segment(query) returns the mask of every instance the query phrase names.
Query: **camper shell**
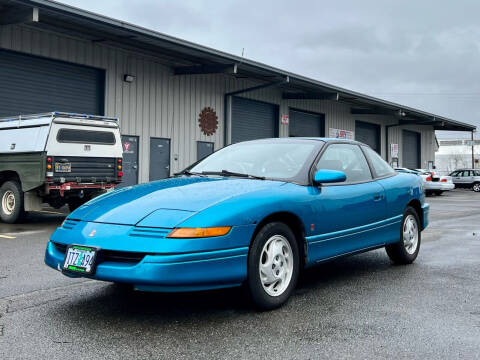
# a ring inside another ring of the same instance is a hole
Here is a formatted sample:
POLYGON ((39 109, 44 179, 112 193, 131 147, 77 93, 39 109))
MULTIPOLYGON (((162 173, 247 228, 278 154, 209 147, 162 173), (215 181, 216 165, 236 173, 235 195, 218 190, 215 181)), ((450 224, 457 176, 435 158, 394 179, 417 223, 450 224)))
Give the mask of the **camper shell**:
POLYGON ((123 175, 122 160, 122 147, 118 119, 101 116, 60 112, 46 113, 0 119, 0 214, 3 221, 14 222, 26 211, 36 210, 40 208, 42 203, 47 203, 56 208, 68 204, 72 210, 91 198, 106 190, 111 189, 120 183, 123 175), (18 187, 17 191, 11 188, 18 187))

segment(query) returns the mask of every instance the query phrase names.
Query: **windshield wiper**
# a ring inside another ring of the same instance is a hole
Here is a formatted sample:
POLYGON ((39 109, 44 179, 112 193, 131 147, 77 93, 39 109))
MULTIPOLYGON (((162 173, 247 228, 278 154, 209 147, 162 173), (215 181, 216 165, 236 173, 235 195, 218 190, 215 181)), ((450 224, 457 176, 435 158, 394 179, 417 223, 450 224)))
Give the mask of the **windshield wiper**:
POLYGON ((209 175, 213 175, 230 176, 234 176, 238 177, 254 179, 265 180, 265 177, 248 174, 233 172, 232 172, 228 170, 222 170, 220 171, 204 171, 200 174, 209 175))
POLYGON ((205 174, 196 172, 192 172, 188 170, 183 170, 183 171, 176 173, 173 174, 176 176, 180 175, 195 176, 205 176, 205 174))

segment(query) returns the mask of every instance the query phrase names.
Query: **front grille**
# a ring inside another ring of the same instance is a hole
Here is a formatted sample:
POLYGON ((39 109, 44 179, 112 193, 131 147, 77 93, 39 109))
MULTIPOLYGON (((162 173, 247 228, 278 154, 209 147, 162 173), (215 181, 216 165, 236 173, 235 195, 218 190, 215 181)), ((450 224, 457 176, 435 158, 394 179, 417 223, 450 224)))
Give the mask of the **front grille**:
MULTIPOLYGON (((145 256, 150 255, 158 255, 154 253, 136 252, 121 251, 111 250, 105 250, 101 249, 97 255, 97 264, 105 262, 110 262, 123 263, 136 264, 142 261, 145 256)), ((56 250, 64 254, 66 253, 67 245, 54 242, 53 243, 56 249, 56 250)))
POLYGON ((116 180, 116 158, 88 157, 57 156, 53 158, 53 175, 52 179, 54 183, 61 182, 68 182, 72 181, 77 182, 110 182, 116 180), (71 163, 71 172, 55 172, 56 164, 64 164, 67 163, 71 163))

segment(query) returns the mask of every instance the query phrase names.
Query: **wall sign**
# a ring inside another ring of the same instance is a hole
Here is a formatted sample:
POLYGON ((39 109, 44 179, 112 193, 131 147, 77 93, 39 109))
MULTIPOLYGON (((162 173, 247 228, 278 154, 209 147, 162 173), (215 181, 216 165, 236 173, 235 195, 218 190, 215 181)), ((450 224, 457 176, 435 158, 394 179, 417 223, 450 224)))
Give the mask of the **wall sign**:
POLYGON ((354 133, 355 132, 346 130, 331 128, 329 128, 329 137, 332 138, 340 138, 352 140, 354 139, 354 133))
POLYGON ((199 126, 204 134, 208 136, 209 136, 213 135, 216 131, 218 127, 218 118, 214 110, 210 107, 205 107, 201 112, 199 116, 199 126))
POLYGON ((394 158, 398 158, 399 145, 397 144, 393 144, 392 142, 391 147, 391 157, 394 158))
POLYGON ((281 117, 281 124, 284 125, 288 125, 289 123, 289 115, 287 114, 283 114, 281 117))

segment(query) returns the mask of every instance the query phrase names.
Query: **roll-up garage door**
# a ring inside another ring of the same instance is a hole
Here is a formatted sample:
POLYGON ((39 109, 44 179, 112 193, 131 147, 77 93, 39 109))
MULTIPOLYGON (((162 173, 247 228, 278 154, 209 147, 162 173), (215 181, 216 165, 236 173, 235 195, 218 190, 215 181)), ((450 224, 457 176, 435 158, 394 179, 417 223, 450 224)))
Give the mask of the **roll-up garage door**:
POLYGON ((264 138, 278 137, 278 111, 276 105, 266 103, 238 97, 232 97, 232 104, 231 139, 232 143, 249 140, 264 138))
POLYGON ((403 130, 403 140, 402 161, 403 167, 414 169, 421 168, 421 164, 420 155, 421 154, 420 133, 415 132, 411 131, 403 130))
POLYGON ((325 135, 324 116, 320 114, 309 113, 301 111, 291 109, 289 112, 289 136, 294 137, 322 137, 325 135))
POLYGON ((355 126, 355 139, 370 146, 375 151, 380 154, 380 135, 381 137, 380 130, 380 126, 376 124, 369 123, 360 121, 356 121, 355 126))
POLYGON ((57 111, 82 113, 100 115, 104 115, 104 98, 105 76, 104 70, 23 54, 4 50, 0 50, 0 67, 1 71, 0 82, 0 117, 5 116, 57 111))

